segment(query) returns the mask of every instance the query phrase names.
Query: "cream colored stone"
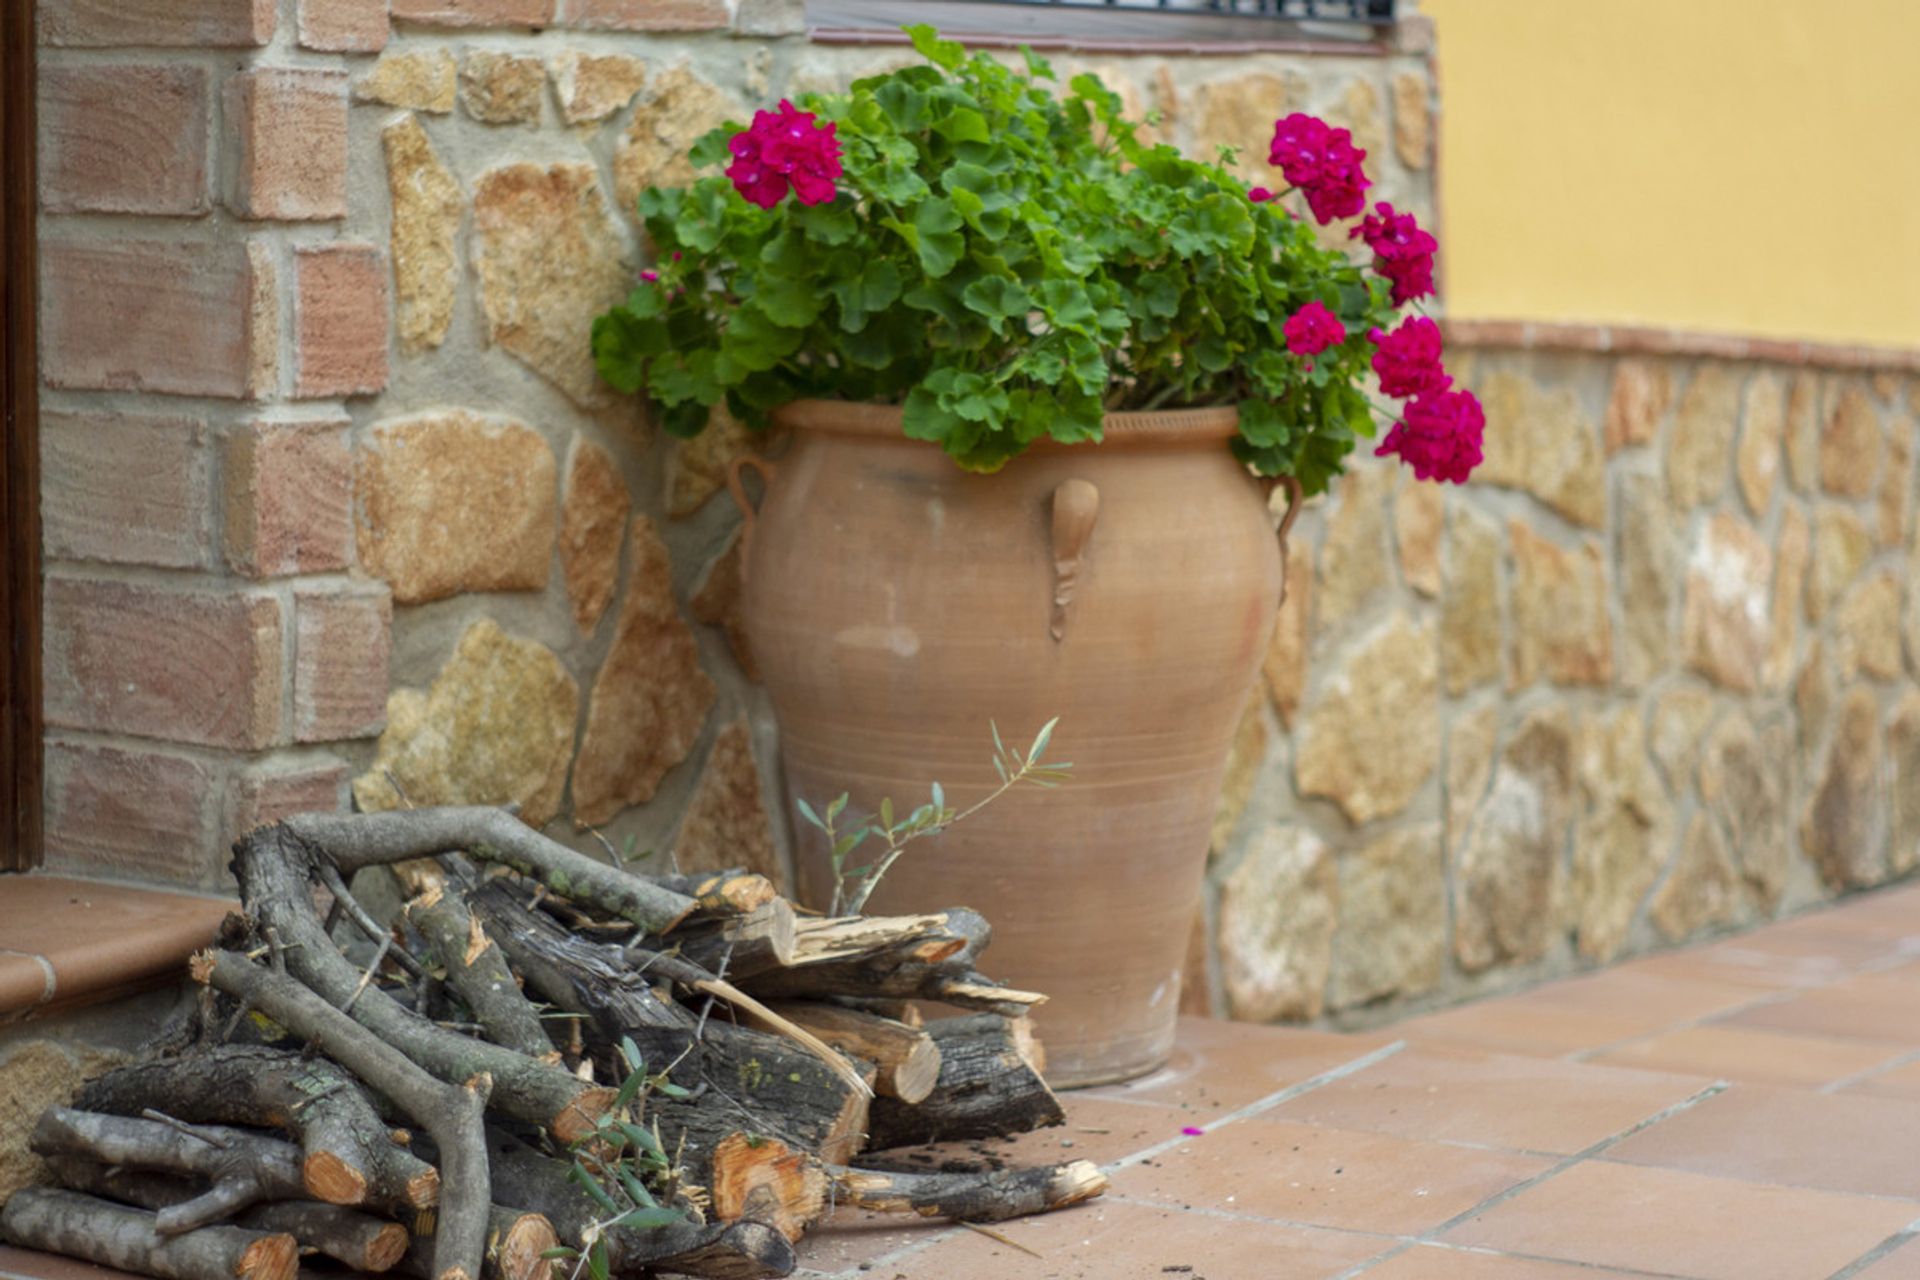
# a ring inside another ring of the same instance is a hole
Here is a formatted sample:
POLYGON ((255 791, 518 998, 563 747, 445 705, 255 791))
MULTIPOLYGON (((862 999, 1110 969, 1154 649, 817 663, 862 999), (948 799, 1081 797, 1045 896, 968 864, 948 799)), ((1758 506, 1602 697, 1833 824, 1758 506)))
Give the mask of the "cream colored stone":
POLYGON ((1883 570, 1868 577, 1847 598, 1835 615, 1834 654, 1839 679, 1848 683, 1861 673, 1883 680, 1898 679, 1901 668, 1900 627, 1900 582, 1892 570, 1883 570))
POLYGON ((1739 877, 1718 827, 1703 813, 1696 813, 1688 826, 1678 859, 1667 879, 1651 903, 1650 916, 1658 930, 1670 941, 1681 941, 1706 928, 1731 922, 1738 911, 1739 877))
POLYGON ((452 54, 443 47, 408 51, 390 51, 382 55, 370 71, 354 85, 354 96, 359 100, 436 114, 447 114, 453 110, 456 97, 456 65, 452 54))
POLYGON ((439 599, 465 591, 540 590, 547 583, 553 547, 556 463, 544 437, 518 421, 449 409, 375 424, 361 439, 356 459, 357 541, 362 567, 391 584, 395 603, 410 604, 439 599))
POLYGON ((1900 698, 1887 729, 1887 747, 1891 772, 1891 800, 1889 820, 1889 870, 1896 875, 1904 874, 1920 864, 1920 691, 1909 690, 1900 698))
POLYGON ((1914 423, 1908 418, 1898 417, 1889 426, 1886 458, 1881 470, 1876 506, 1878 541, 1883 548, 1898 548, 1905 540, 1914 445, 1914 423))
POLYGON ((1438 485, 1408 479, 1403 479, 1394 504, 1395 535, 1402 578, 1406 586, 1428 597, 1438 596, 1442 584, 1441 548, 1446 506, 1444 493, 1438 485))
POLYGON ((1860 516, 1849 508, 1835 504, 1822 504, 1815 510, 1811 572, 1806 600, 1808 621, 1818 622, 1826 616, 1857 578, 1873 552, 1872 538, 1860 516))
POLYGON ((1903 627, 1907 659, 1911 669, 1920 671, 1920 528, 1917 528, 1908 548, 1904 565, 1904 578, 1908 586, 1905 612, 1903 616, 1903 627))
POLYGON ((1881 425, 1879 412, 1866 390, 1859 385, 1847 385, 1840 393, 1821 433, 1819 443, 1819 465, 1822 488, 1829 494, 1856 499, 1872 496, 1878 486, 1881 461, 1881 425))
POLYGON ((563 121, 576 125, 597 122, 625 108, 646 84, 646 65, 640 59, 622 54, 595 55, 578 50, 565 50, 550 59, 549 70, 563 121))
POLYGON ((1392 88, 1394 149, 1401 163, 1409 169, 1417 171, 1426 169, 1430 162, 1432 151, 1432 133, 1428 82, 1425 76, 1415 72, 1400 72, 1393 77, 1392 88))
POLYGON ((1499 574, 1502 541, 1498 524, 1462 504, 1455 507, 1449 521, 1441 613, 1441 658, 1447 692, 1454 697, 1499 678, 1502 667, 1502 615, 1499 574))
POLYGON ((1794 488, 1802 494, 1811 494, 1817 489, 1819 481, 1819 409, 1825 390, 1822 379, 1809 371, 1796 374, 1790 389, 1787 409, 1786 442, 1789 479, 1794 488))
POLYGON ((600 312, 624 298, 631 282, 622 245, 591 164, 559 164, 544 168, 523 163, 490 170, 479 179, 474 198, 473 256, 489 338, 563 390, 575 403, 589 408, 610 403, 614 394, 597 378, 591 346, 591 325, 600 312))
POLYGON ((1487 376, 1481 396, 1485 409, 1484 464, 1474 473, 1477 482, 1526 490, 1573 522, 1599 528, 1606 520, 1606 487, 1599 433, 1570 388, 1548 389, 1523 376, 1502 372, 1487 376))
MULTIPOLYGON (((1349 129, 1354 144, 1363 150, 1371 160, 1368 170, 1377 175, 1385 164, 1388 143, 1387 124, 1383 110, 1381 93, 1373 80, 1366 76, 1357 76, 1348 80, 1337 103, 1327 114, 1328 124, 1349 129)), ((1256 137, 1250 147, 1264 147, 1271 138, 1270 125, 1266 138, 1256 137)))
POLYGON ((0 1204, 16 1192, 43 1180, 44 1165, 40 1157, 29 1149, 28 1136, 47 1107, 70 1104, 84 1079, 78 1066, 59 1046, 47 1039, 31 1039, 19 1044, 0 1061, 0 1204))
POLYGON ((621 546, 631 505, 630 493, 612 456, 605 449, 576 433, 570 450, 562 505, 559 550, 562 572, 574 621, 581 632, 590 634, 611 600, 617 579, 621 546))
POLYGON ((1309 628, 1310 605, 1313 590, 1312 551, 1303 540, 1295 540, 1286 549, 1285 596, 1279 609, 1274 632, 1263 665, 1265 684, 1283 726, 1291 729, 1305 688, 1311 643, 1309 628))
POLYGON ((1786 416, 1786 395, 1779 378, 1764 372, 1754 376, 1746 390, 1743 419, 1735 461, 1736 476, 1749 511, 1757 518, 1764 517, 1770 505, 1781 467, 1786 416))
POLYGON ((1236 163, 1230 167, 1247 181, 1279 191, 1288 185, 1279 169, 1266 163, 1274 122, 1291 111, 1304 97, 1305 86, 1296 73, 1284 75, 1261 72, 1244 74, 1204 84, 1198 90, 1191 154, 1202 161, 1216 162, 1221 146, 1236 149, 1236 163))
POLYGON ((1700 799, 1732 836, 1733 851, 1752 897, 1764 912, 1770 913, 1778 905, 1786 887, 1792 854, 1788 766, 1793 750, 1790 731, 1782 724, 1770 725, 1764 734, 1758 732, 1744 714, 1734 713, 1721 722, 1707 740, 1700 766, 1700 799))
POLYGON ((1715 713, 1715 703, 1707 692, 1681 684, 1665 690, 1654 700, 1649 742, 1650 750, 1676 792, 1684 793, 1694 775, 1699 743, 1715 713))
POLYGON ((1640 687, 1671 668, 1673 642, 1671 618, 1683 566, 1676 523, 1657 476, 1630 472, 1619 477, 1620 515, 1617 533, 1620 565, 1621 629, 1617 674, 1627 687, 1640 687))
POLYGON ((1509 524, 1508 537, 1514 556, 1512 663, 1507 682, 1509 690, 1521 689, 1542 678, 1557 684, 1606 684, 1613 674, 1609 597, 1603 552, 1597 542, 1588 540, 1576 551, 1564 550, 1516 520, 1509 524))
POLYGON ((1492 771, 1498 728, 1498 710, 1494 707, 1484 707, 1457 715, 1448 729, 1446 743, 1444 810, 1446 818, 1445 838, 1447 850, 1457 851, 1471 827, 1472 819, 1485 796, 1492 771))
POLYGON ((712 561, 702 575, 688 601, 688 610, 697 622, 723 628, 736 662, 748 679, 758 682, 759 676, 747 639, 741 607, 742 575, 742 558, 740 537, 736 533, 723 552, 712 561))
POLYGON ((459 76, 460 103, 469 117, 488 124, 537 123, 540 117, 546 77, 544 66, 538 58, 485 50, 470 50, 464 55, 459 76))
POLYGON ((749 722, 743 714, 719 731, 674 843, 675 864, 684 871, 716 871, 741 866, 785 887, 786 881, 775 846, 771 822, 765 803, 760 773, 753 754, 749 722))
POLYGON ((1815 863, 1829 887, 1839 891, 1879 883, 1887 874, 1878 700, 1871 688, 1849 688, 1842 702, 1836 732, 1821 773, 1801 814, 1801 847, 1815 863))
POLYGON ((446 804, 518 804, 523 820, 540 828, 557 816, 565 783, 579 704, 579 687, 552 652, 536 641, 509 636, 490 619, 471 624, 426 692, 401 688, 391 694, 374 764, 352 783, 356 803, 363 812, 446 804))
POLYGON ((1461 968, 1476 972, 1502 962, 1530 962, 1544 956, 1556 932, 1556 905, 1560 900, 1560 860, 1572 816, 1573 744, 1565 710, 1554 706, 1529 716, 1505 748, 1466 845, 1455 853, 1453 880, 1454 954, 1461 968))
POLYGON ((613 167, 616 194, 621 208, 631 212, 641 191, 651 187, 684 185, 695 177, 687 154, 700 137, 732 118, 745 119, 745 112, 737 100, 682 64, 671 68, 654 78, 648 95, 635 112, 616 150, 613 167))
POLYGON ((397 340, 402 351, 411 352, 437 347, 444 341, 451 323, 457 280, 455 241, 461 220, 463 203, 460 186, 436 155, 416 117, 409 116, 386 127, 382 134, 392 207, 390 242, 394 281, 397 340))
POLYGON ((1730 689, 1748 692, 1756 690, 1771 646, 1772 631, 1769 601, 1774 559, 1764 539, 1740 518, 1725 514, 1713 517, 1703 527, 1689 557, 1681 643, 1689 667, 1730 689))
POLYGON ((1762 682, 1770 689, 1779 688, 1789 677, 1798 640, 1800 615, 1806 592, 1806 581, 1811 555, 1811 528, 1798 507, 1790 504, 1783 516, 1776 562, 1772 601, 1769 652, 1762 682))
POLYGON ((1621 360, 1616 369, 1603 429, 1605 453, 1610 456, 1624 448, 1651 443, 1671 399, 1672 381, 1669 366, 1663 362, 1636 360, 1621 360))
POLYGON ((1794 685, 1794 699, 1800 725, 1800 739, 1804 750, 1810 758, 1825 738, 1830 723, 1837 694, 1831 669, 1825 659, 1823 641, 1817 636, 1810 646, 1794 685))
POLYGON ((1667 479, 1671 501, 1681 510, 1717 501, 1726 488, 1740 404, 1741 380, 1735 368, 1710 362, 1701 366, 1679 399, 1667 452, 1667 479))
POLYGON ((1394 472, 1385 466, 1362 464, 1341 479, 1321 552, 1316 592, 1319 629, 1324 632, 1335 628, 1361 611, 1391 584, 1386 530, 1394 472))
POLYGON ((1210 833, 1209 850, 1211 857, 1218 857, 1226 852, 1234 830, 1251 798, 1267 749, 1268 737, 1261 706, 1262 698, 1257 690, 1241 716, 1230 751, 1210 833))
POLYGON ((1321 1014, 1331 963, 1339 890, 1336 864, 1328 849, 1313 833, 1301 827, 1282 826, 1263 829, 1254 835, 1240 864, 1222 883, 1218 925, 1221 973, 1232 1016, 1245 1021, 1308 1020, 1321 1014))
POLYGON ((1642 898, 1656 879, 1673 841, 1674 817, 1671 804, 1647 754, 1645 725, 1638 708, 1629 706, 1595 718, 1583 725, 1577 752, 1577 773, 1585 806, 1575 831, 1571 901, 1578 948, 1583 958, 1605 962, 1620 950, 1642 898))
POLYGON ((1443 974, 1446 946, 1447 907, 1440 825, 1426 823, 1388 833, 1339 859, 1340 926, 1335 937, 1329 997, 1330 1008, 1346 1008, 1393 996, 1413 996, 1436 988, 1443 974))
POLYGON ((732 417, 724 405, 717 405, 710 411, 706 428, 696 437, 676 442, 672 459, 668 513, 675 518, 688 517, 699 511, 712 496, 725 486, 728 468, 735 458, 754 451, 756 434, 732 417))
POLYGON ((1432 625, 1417 625, 1400 615, 1386 620, 1352 646, 1346 663, 1325 681, 1320 697, 1305 711, 1298 737, 1297 780, 1303 794, 1331 797, 1354 824, 1361 824, 1401 811, 1435 769, 1439 747, 1436 638, 1432 625))
POLYGON ((669 556, 651 519, 636 515, 630 534, 626 586, 613 641, 593 686, 585 730, 574 769, 573 802, 575 821, 582 826, 605 822, 626 807, 651 800, 661 780, 692 749, 716 694, 713 682, 700 666, 696 641, 674 603, 669 556))

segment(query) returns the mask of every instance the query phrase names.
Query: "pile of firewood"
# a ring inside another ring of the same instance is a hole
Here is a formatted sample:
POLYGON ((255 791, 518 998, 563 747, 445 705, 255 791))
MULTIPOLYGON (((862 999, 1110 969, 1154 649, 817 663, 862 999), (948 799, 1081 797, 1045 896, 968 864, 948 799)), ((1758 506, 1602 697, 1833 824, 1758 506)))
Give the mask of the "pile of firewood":
POLYGON ((13 1242, 172 1280, 292 1280, 302 1254, 438 1280, 603 1280, 658 1272, 715 1277, 782 1276, 795 1267, 794 1241, 839 1205, 980 1223, 1063 1207, 1101 1193, 1106 1181, 1092 1165, 931 1172, 867 1154, 934 1141, 1009 1135, 1062 1121, 1024 1015, 1044 997, 999 986, 975 971, 988 923, 967 909, 900 918, 802 916, 760 875, 644 876, 577 853, 529 829, 506 810, 461 807, 365 815, 305 815, 253 832, 234 847, 244 914, 229 917, 218 948, 195 957, 193 975, 206 986, 195 1010, 149 1059, 105 1073, 41 1117, 30 1141, 60 1186, 21 1190, 0 1211, 0 1233, 13 1242), (357 901, 347 882, 369 867, 388 867, 405 906, 384 923, 357 901), (918 1001, 972 1012, 922 1022, 918 1001))

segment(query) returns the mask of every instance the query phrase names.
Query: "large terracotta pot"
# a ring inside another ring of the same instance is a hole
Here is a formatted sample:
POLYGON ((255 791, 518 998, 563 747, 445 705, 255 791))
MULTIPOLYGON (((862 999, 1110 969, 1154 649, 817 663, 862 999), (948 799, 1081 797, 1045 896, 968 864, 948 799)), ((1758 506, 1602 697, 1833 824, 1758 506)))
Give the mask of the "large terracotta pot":
MULTIPOLYGON (((1072 762, 1071 780, 1057 789, 1020 788, 950 832, 918 842, 891 870, 867 908, 880 913, 969 905, 989 918, 995 931, 983 970, 1051 998, 1036 1016, 1053 1083, 1070 1086, 1132 1078, 1167 1059, 1208 841, 1231 739, 1270 634, 1282 588, 1282 561, 1262 488, 1228 452, 1234 409, 1109 415, 1102 445, 1037 446, 994 475, 967 474, 935 446, 903 437, 898 408, 803 400, 776 415, 795 435, 748 529, 743 622, 777 715, 788 793, 819 805, 846 790, 855 809, 921 804, 935 780, 959 809, 997 786, 989 721, 1023 747, 1048 718, 1060 718, 1047 758, 1072 762)), ((797 823, 801 898, 825 908, 833 889, 822 837, 797 823)))

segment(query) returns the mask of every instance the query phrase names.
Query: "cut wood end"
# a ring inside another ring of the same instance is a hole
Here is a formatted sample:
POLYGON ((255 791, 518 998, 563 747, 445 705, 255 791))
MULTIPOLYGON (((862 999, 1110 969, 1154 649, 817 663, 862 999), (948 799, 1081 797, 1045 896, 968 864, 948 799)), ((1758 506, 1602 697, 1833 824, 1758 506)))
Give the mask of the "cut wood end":
POLYGON ((262 1235, 244 1248, 236 1264, 234 1273, 238 1280, 295 1280, 298 1269, 298 1248, 294 1237, 289 1234, 262 1235))
POLYGON ((735 1133, 722 1140, 713 1151, 710 1192, 715 1221, 732 1221, 747 1217, 772 1225, 791 1241, 798 1242, 810 1224, 823 1214, 830 1182, 821 1168, 803 1152, 794 1150, 778 1140, 735 1133))
POLYGON ((617 1089, 602 1086, 583 1088, 552 1121, 548 1127, 555 1137, 564 1143, 571 1143, 587 1136, 595 1129, 595 1120, 610 1109, 617 1095, 617 1089))
POLYGON ((359 1264, 363 1270, 376 1273, 386 1271, 398 1264, 406 1252, 410 1241, 410 1235, 406 1228, 398 1223, 386 1223, 380 1227, 370 1242, 359 1264))
POLYGON ((1050 1206, 1054 1208, 1062 1208, 1103 1194, 1109 1188, 1109 1179, 1090 1161, 1081 1160, 1057 1167, 1049 1191, 1050 1206))
POLYGON ((936 1087, 942 1062, 941 1051, 931 1038, 927 1037, 915 1044, 906 1057, 880 1076, 879 1083, 880 1090, 906 1104, 913 1105, 925 1100, 936 1087))
POLYGON ((1015 1051, 1036 1075, 1045 1076, 1047 1065, 1047 1057, 1044 1045, 1034 1028, 1030 1017, 1008 1019, 1008 1033, 1015 1051))
POLYGON ((335 1205, 359 1205, 365 1201, 368 1188, 368 1177, 333 1151, 318 1151, 306 1156, 302 1164, 302 1179, 306 1189, 316 1200, 335 1205))
POLYGON ((413 1208, 422 1210, 431 1209, 437 1205, 440 1195, 440 1180, 437 1168, 428 1167, 406 1181, 404 1192, 407 1203, 413 1208))
POLYGON ((475 914, 469 916, 469 928, 463 963, 465 967, 472 967, 491 944, 491 940, 486 935, 479 916, 475 914))
POLYGON ((950 937, 931 939, 916 946, 909 953, 910 959, 926 964, 936 964, 953 956, 967 946, 967 940, 963 938, 950 937))
POLYGON ((204 985, 210 983, 216 963, 215 953, 210 949, 194 952, 188 963, 189 974, 194 982, 204 985))
POLYGON ((515 1218, 505 1233, 490 1239, 488 1243, 488 1257, 494 1264, 494 1273, 502 1280, 539 1280, 551 1270, 551 1259, 542 1256, 558 1245, 557 1235, 548 1219, 538 1213, 525 1213, 515 1218))

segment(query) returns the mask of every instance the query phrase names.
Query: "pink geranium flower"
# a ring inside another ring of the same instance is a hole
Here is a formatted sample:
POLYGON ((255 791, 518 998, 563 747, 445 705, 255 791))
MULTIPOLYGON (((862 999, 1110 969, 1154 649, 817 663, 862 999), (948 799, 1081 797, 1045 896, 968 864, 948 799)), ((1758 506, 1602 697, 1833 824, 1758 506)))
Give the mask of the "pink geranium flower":
POLYGON ((1397 398, 1447 390, 1452 381, 1442 366, 1442 339, 1438 325, 1427 317, 1411 317, 1390 333, 1377 328, 1368 335, 1377 347, 1371 362, 1385 394, 1397 398))
POLYGON ((1263 186, 1255 186, 1248 191, 1248 200, 1253 203, 1263 203, 1275 199, 1275 194, 1269 189, 1263 186))
POLYGON ((1295 354, 1307 356, 1315 355, 1346 340, 1347 333, 1343 324, 1325 305, 1316 300, 1306 304, 1284 323, 1283 330, 1289 350, 1295 354))
POLYGON ((1375 452, 1377 456, 1397 455, 1412 468, 1416 478, 1464 483, 1481 460, 1485 417, 1481 404, 1471 392, 1450 390, 1420 394, 1407 404, 1402 422, 1396 424, 1375 452))
POLYGON ((841 175, 840 149, 833 122, 819 122, 813 113, 797 111, 789 101, 781 100, 778 112, 756 111, 752 124, 729 139, 728 147, 735 160, 724 170, 745 199, 763 208, 774 208, 791 189, 801 204, 816 205, 832 200, 836 192, 833 180, 841 175))
POLYGON ((1375 206, 1376 213, 1368 216, 1348 234, 1363 239, 1374 254, 1374 270, 1392 282, 1392 302, 1397 306, 1433 294, 1433 263, 1438 243, 1431 234, 1420 228, 1413 214, 1396 213, 1391 204, 1382 202, 1375 206))
POLYGON ((1315 218, 1322 224, 1361 213, 1365 207, 1365 191, 1371 184, 1361 167, 1367 152, 1353 146, 1349 130, 1329 127, 1322 119, 1296 112, 1276 122, 1268 163, 1279 166, 1290 184, 1301 189, 1315 218))

